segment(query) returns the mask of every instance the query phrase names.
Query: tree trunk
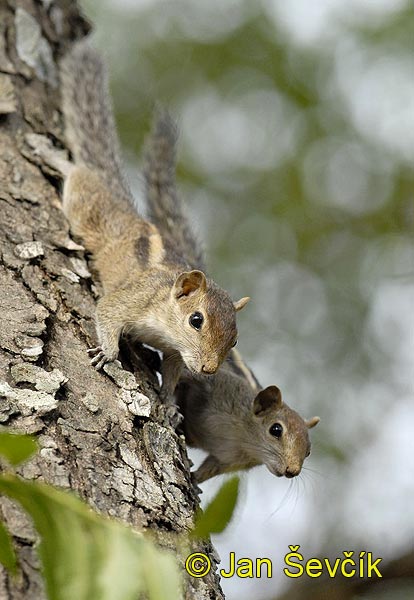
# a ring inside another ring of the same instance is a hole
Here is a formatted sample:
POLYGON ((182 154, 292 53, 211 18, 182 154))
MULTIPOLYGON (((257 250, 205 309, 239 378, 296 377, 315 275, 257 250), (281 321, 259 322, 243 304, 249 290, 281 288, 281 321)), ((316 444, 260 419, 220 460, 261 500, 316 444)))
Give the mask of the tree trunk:
MULTIPOLYGON (((83 36, 90 28, 78 11, 77 3, 64 0, 0 0, 0 387, 0 421, 14 430, 37 434, 41 452, 18 471, 26 479, 39 479, 73 491, 98 510, 139 529, 151 529, 164 546, 174 547, 174 534, 191 528, 198 499, 190 481, 189 464, 183 440, 169 427, 162 426, 157 419, 159 405, 157 376, 143 352, 134 356, 135 374, 112 365, 106 368, 106 373, 98 373, 89 364, 86 349, 95 344, 94 313, 99 284, 89 272, 83 249, 71 239, 67 222, 60 209, 59 180, 36 156, 34 150, 42 135, 64 146, 57 65, 56 60, 72 40, 83 36)), ((36 536, 30 523, 15 504, 3 497, 0 502, 1 515, 14 538, 22 575, 16 579, 10 578, 5 570, 0 570, 0 599, 38 599, 46 597, 34 545, 36 536)), ((187 579, 186 598, 223 598, 217 577, 212 573, 204 579, 187 579)), ((215 566, 214 550, 209 546, 207 550, 215 566)), ((196 549, 206 551, 201 543, 196 549)))

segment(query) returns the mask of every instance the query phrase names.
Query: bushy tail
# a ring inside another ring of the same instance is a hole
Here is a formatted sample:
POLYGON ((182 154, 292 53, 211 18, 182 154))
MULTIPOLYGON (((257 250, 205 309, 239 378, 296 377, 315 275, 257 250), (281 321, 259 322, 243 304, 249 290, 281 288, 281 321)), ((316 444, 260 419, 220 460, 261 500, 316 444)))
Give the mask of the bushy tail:
POLYGON ((100 56, 89 45, 87 41, 83 40, 76 43, 60 63, 60 67, 62 90, 62 105, 65 118, 66 136, 76 164, 86 166, 96 171, 104 177, 111 190, 131 200, 132 195, 122 173, 119 144, 109 93, 106 68, 100 56))
POLYGON ((181 200, 177 194, 175 179, 177 130, 174 123, 166 111, 160 110, 156 114, 152 132, 147 142, 144 171, 146 187, 146 197, 149 218, 156 225, 165 241, 188 261, 190 265, 205 271, 203 253, 192 231, 181 200))

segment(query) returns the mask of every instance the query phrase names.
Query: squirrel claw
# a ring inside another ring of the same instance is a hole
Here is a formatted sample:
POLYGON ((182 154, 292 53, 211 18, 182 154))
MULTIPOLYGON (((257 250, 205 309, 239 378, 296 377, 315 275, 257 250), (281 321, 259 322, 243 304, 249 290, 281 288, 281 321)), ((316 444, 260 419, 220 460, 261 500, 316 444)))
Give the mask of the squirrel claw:
POLYGON ((197 472, 191 472, 190 475, 191 480, 193 487, 195 490, 199 495, 203 493, 203 490, 199 487, 197 478, 196 473, 197 472))
POLYGON ((111 360, 105 353, 102 348, 98 346, 99 347, 89 349, 87 350, 88 354, 92 357, 90 361, 90 364, 95 367, 98 372, 106 363, 111 362, 111 360))
POLYGON ((184 418, 180 412, 178 406, 175 404, 171 404, 165 407, 164 419, 163 419, 166 425, 170 425, 174 430, 180 425, 184 418))
POLYGON ((95 355, 99 352, 102 351, 102 347, 100 346, 96 347, 87 349, 87 353, 90 355, 94 356, 95 355))

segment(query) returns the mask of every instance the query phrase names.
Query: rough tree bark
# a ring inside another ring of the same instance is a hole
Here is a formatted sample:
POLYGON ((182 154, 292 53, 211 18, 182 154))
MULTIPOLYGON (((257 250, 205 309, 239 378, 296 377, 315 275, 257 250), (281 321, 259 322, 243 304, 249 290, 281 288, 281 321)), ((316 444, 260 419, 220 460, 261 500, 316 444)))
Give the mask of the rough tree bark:
MULTIPOLYGON (((80 14, 77 4, 68 0, 0 0, 0 422, 16 430, 37 434, 42 450, 18 472, 26 478, 42 480, 75 492, 95 508, 140 529, 152 529, 162 545, 174 547, 174 533, 186 531, 191 526, 198 499, 189 477, 189 463, 182 439, 157 421, 158 385, 156 376, 143 355, 136 357, 136 374, 112 366, 102 375, 90 367, 86 351, 95 341, 93 316, 99 285, 90 274, 83 250, 71 239, 67 223, 60 209, 59 182, 38 159, 33 149, 43 135, 64 147, 62 115, 59 110, 59 85, 56 61, 73 39, 83 36, 90 28, 80 14)), ((0 599, 44 599, 44 590, 34 546, 36 537, 29 522, 11 501, 1 498, 0 512, 15 540, 22 576, 14 581, 4 570, 0 570, 0 599)), ((186 598, 223 598, 216 574, 186 582, 186 598)), ((214 550, 208 546, 208 551, 215 565, 214 550)))

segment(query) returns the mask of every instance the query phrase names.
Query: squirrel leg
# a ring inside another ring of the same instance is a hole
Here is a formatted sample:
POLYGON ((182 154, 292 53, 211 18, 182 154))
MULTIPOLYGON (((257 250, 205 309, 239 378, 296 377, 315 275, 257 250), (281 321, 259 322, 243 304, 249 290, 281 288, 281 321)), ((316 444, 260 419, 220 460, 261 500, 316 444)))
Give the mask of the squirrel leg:
POLYGON ((174 401, 173 396, 174 392, 184 365, 182 358, 178 352, 174 351, 175 352, 164 352, 161 375, 162 373, 162 381, 161 396, 162 400, 170 403, 174 401))
POLYGON ((175 351, 170 353, 164 352, 161 374, 162 374, 162 385, 160 395, 162 400, 165 405, 165 422, 171 424, 173 428, 176 428, 181 422, 183 418, 176 403, 175 404, 174 391, 183 368, 183 362, 179 353, 175 351))
POLYGON ((25 140, 31 148, 34 155, 40 158, 44 164, 58 173, 61 177, 66 178, 74 167, 73 163, 68 160, 68 153, 64 150, 56 148, 47 136, 38 134, 26 134, 25 140))
POLYGON ((99 371, 106 363, 116 361, 119 351, 119 340, 123 327, 123 322, 115 320, 111 306, 111 294, 100 299, 98 303, 96 317, 96 325, 98 337, 100 344, 95 348, 88 349, 88 353, 91 357, 91 364, 99 371))
POLYGON ((222 465, 218 459, 212 455, 209 455, 203 462, 197 470, 193 475, 194 479, 197 484, 201 483, 215 476, 223 473, 226 471, 224 465, 222 465))

